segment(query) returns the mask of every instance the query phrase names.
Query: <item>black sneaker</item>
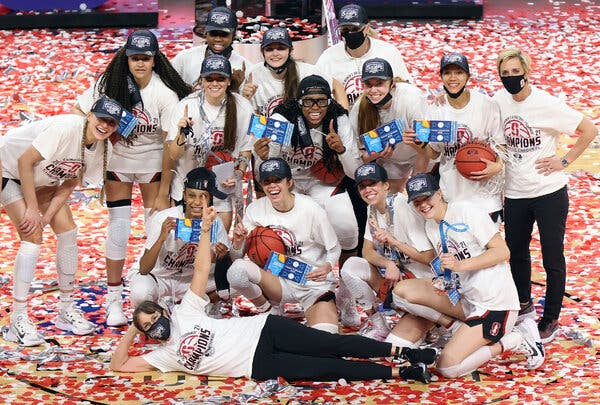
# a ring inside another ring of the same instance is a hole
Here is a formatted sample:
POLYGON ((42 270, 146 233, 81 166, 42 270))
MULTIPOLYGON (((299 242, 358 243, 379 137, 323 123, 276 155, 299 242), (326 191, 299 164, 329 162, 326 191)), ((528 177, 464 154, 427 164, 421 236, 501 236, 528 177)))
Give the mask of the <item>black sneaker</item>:
POLYGON ((404 347, 397 358, 395 355, 394 359, 404 360, 409 362, 413 365, 421 363, 427 365, 432 365, 437 358, 439 353, 438 349, 429 347, 420 349, 415 349, 404 347))
POLYGON ((423 363, 418 365, 413 365, 405 367, 401 367, 399 371, 400 371, 400 376, 405 380, 413 380, 421 382, 426 384, 431 382, 431 374, 427 368, 423 363))
POLYGON ((542 318, 538 324, 538 328, 541 340, 545 344, 549 343, 555 338, 559 331, 559 327, 558 320, 553 320, 546 318, 542 318))

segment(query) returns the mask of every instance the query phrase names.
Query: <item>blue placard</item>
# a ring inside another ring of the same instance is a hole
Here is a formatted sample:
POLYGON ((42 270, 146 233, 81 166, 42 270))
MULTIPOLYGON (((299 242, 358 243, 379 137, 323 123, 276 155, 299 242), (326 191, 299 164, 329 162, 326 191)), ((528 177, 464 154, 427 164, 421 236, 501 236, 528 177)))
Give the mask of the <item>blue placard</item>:
POLYGON ((273 274, 285 279, 301 284, 306 284, 307 280, 306 278, 307 274, 315 268, 313 266, 293 258, 287 257, 284 255, 276 252, 272 252, 266 264, 265 269, 273 274))
POLYGON ((402 142, 402 133, 407 127, 401 119, 397 119, 366 133, 361 135, 363 142, 368 153, 377 153, 383 151, 388 144, 394 146, 402 142))
POLYGON ((120 134, 125 138, 128 138, 138 124, 138 119, 131 113, 127 110, 123 109, 122 115, 117 131, 120 134))
MULTIPOLYGON (((182 219, 177 219, 177 222, 175 232, 175 239, 179 239, 186 242, 198 242, 200 237, 202 221, 201 219, 195 219, 186 218, 182 219)), ((218 241, 219 225, 219 221, 213 221, 211 226, 210 237, 210 242, 214 243, 218 241)))
POLYGON ((455 121, 429 120, 415 120, 413 124, 417 140, 424 142, 456 142, 458 123, 455 121))
MULTIPOLYGON (((446 275, 444 271, 441 266, 441 261, 438 255, 430 263, 432 271, 435 275, 441 279, 444 279, 446 275)), ((444 290, 449 299, 452 304, 455 305, 459 302, 460 298, 460 294, 457 288, 452 288, 444 290)), ((452 272, 451 279, 458 279, 458 274, 452 272)), ((459 283, 459 280, 454 280, 458 283, 459 283)))
POLYGON ((284 146, 291 146, 291 138, 294 128, 293 124, 285 121, 275 120, 275 119, 260 115, 252 114, 247 134, 259 138, 270 138, 272 142, 280 144, 284 146))

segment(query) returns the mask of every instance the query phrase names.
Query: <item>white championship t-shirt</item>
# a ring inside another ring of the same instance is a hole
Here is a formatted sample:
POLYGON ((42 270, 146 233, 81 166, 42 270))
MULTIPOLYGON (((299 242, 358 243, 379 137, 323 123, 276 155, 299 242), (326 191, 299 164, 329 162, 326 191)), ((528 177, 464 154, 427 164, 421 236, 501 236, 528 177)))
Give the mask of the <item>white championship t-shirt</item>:
POLYGON ((179 102, 174 109, 168 134, 167 141, 174 141, 179 132, 178 123, 182 117, 186 106, 188 107, 188 116, 192 118, 194 123, 192 127, 193 133, 187 137, 183 154, 175 164, 175 171, 171 185, 171 197, 176 200, 182 200, 183 183, 188 172, 194 168, 204 166, 209 151, 226 151, 236 159, 242 151, 252 151, 255 138, 247 134, 251 116, 253 112, 250 102, 238 94, 233 93, 237 108, 236 141, 234 150, 224 150, 224 132, 226 109, 208 105, 203 99, 201 91, 189 96, 179 102), (200 102, 204 103, 203 107, 208 123, 201 118, 200 109, 200 102))
MULTIPOLYGON (((2 177, 14 179, 19 179, 18 159, 30 145, 34 147, 44 159, 34 166, 34 183, 35 187, 60 185, 63 181, 76 178, 83 165, 81 157, 81 146, 86 118, 78 115, 66 114, 49 117, 9 130, 4 137, 4 144, 0 150, 0 157, 2 164, 2 177)), ((99 184, 103 177, 102 169, 103 165, 104 141, 97 141, 90 149, 86 148, 84 154, 85 165, 84 170, 84 181, 93 184, 99 184)))
POLYGON ((490 143, 501 145, 505 143, 501 123, 499 106, 489 97, 477 91, 470 91, 470 101, 463 109, 456 109, 450 105, 446 95, 446 103, 442 106, 431 106, 428 115, 428 119, 435 119, 457 121, 458 125, 457 136, 457 142, 448 143, 434 142, 429 143, 430 147, 435 151, 440 153, 440 186, 447 201, 469 200, 476 203, 489 213, 495 212, 502 209, 502 189, 493 194, 486 191, 486 182, 475 181, 467 179, 458 172, 455 165, 455 159, 458 149, 466 142, 477 139, 490 143))
MULTIPOLYGON (((172 60, 172 65, 186 83, 193 87, 200 76, 202 63, 205 58, 207 45, 203 44, 198 46, 186 49, 178 53, 172 60)), ((252 66, 251 62, 233 50, 229 58, 232 69, 242 70, 244 66, 247 71, 252 66)))
POLYGON ((171 318, 171 335, 168 341, 157 349, 142 356, 145 361, 163 372, 179 371, 191 374, 200 375, 232 377, 251 377, 253 358, 268 314, 260 314, 249 317, 236 317, 220 319, 210 318, 205 312, 206 301, 189 290, 183 297, 181 304, 175 306, 171 318))
POLYGON ((361 79, 362 71, 362 66, 366 60, 377 58, 382 58, 388 61, 391 65, 394 76, 406 81, 412 82, 411 77, 406 67, 400 52, 394 45, 381 40, 370 38, 370 47, 368 52, 362 56, 358 58, 351 57, 347 52, 343 41, 325 50, 318 60, 315 65, 324 73, 339 81, 344 87, 350 107, 353 105, 363 92, 363 84, 361 79))
POLYGON ((522 102, 516 102, 505 89, 498 91, 493 98, 500 107, 503 124, 506 148, 515 162, 506 162, 506 173, 505 196, 513 199, 532 198, 549 194, 558 190, 567 184, 568 180, 565 171, 557 171, 547 175, 539 173, 535 168, 535 160, 555 155, 559 142, 561 133, 573 134, 583 119, 583 114, 573 109, 557 98, 530 84, 531 94, 522 102))
MULTIPOLYGON (((132 112, 138 120, 138 124, 126 141, 122 139, 114 145, 113 156, 109 162, 108 167, 109 171, 125 173, 153 173, 162 171, 163 131, 167 130, 170 120, 171 112, 179 100, 177 94, 166 86, 154 71, 149 82, 140 92, 143 102, 143 110, 141 103, 134 106, 132 112)), ((83 113, 89 112, 94 102, 101 96, 96 90, 96 84, 92 86, 76 99, 83 113)))
MULTIPOLYGON (((465 301, 463 305, 467 318, 483 314, 486 310, 503 311, 520 309, 517 291, 507 262, 505 261, 493 266, 478 270, 458 272, 461 284, 460 292, 465 301)), ((478 256, 485 252, 488 243, 499 231, 486 212, 476 205, 467 201, 449 202, 444 220, 455 229, 445 228, 448 252, 453 254, 458 260, 462 260, 478 256), (466 230, 459 232, 461 228, 466 230)), ((443 253, 439 225, 435 220, 426 220, 426 232, 432 246, 438 254, 443 253)))

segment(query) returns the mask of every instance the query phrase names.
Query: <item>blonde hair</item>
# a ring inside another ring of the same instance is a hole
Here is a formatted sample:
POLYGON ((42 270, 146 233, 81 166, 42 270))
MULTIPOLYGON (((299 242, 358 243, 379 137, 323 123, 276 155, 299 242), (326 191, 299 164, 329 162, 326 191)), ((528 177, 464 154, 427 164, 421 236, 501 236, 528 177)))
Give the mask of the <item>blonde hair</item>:
POLYGON ((500 68, 501 64, 507 60, 515 58, 519 59, 520 62, 525 74, 529 74, 531 67, 531 60, 530 56, 519 48, 515 47, 509 47, 500 52, 497 58, 497 66, 499 76, 500 74, 500 68))

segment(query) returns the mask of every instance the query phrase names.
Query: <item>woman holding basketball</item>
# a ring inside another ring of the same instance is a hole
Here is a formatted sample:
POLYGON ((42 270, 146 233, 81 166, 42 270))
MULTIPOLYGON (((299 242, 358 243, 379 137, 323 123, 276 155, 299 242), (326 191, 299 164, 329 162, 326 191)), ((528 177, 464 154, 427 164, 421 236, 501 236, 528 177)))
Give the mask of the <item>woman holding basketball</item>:
MULTIPOLYGON (((426 103, 421 91, 408 83, 395 82, 394 75, 390 64, 385 59, 376 58, 367 60, 363 65, 361 78, 364 86, 364 92, 359 100, 350 111, 350 119, 356 138, 365 133, 396 119, 401 119, 407 127, 406 134, 411 133, 412 121, 424 119, 426 103)), ((403 142, 394 146, 387 145, 383 151, 369 154, 363 150, 362 158, 365 163, 375 161, 385 168, 389 176, 389 182, 393 193, 402 191, 407 178, 412 173, 421 173, 427 171, 428 159, 424 154, 417 153, 411 146, 403 142)))
POLYGON ((188 95, 192 89, 183 81, 160 50, 157 39, 151 31, 139 30, 130 34, 125 45, 116 54, 96 84, 92 86, 77 99, 75 112, 87 113, 94 101, 104 94, 117 100, 138 119, 138 124, 127 139, 122 139, 114 144, 114 154, 109 163, 104 186, 109 216, 105 251, 108 291, 106 298, 106 321, 108 326, 119 326, 128 323, 122 305, 122 277, 131 227, 131 204, 133 183, 138 183, 141 191, 146 220, 153 210, 168 208, 168 187, 171 174, 167 167, 163 168, 163 144, 172 109, 180 99, 188 95))
POLYGON ((475 140, 481 140, 491 145, 497 146, 504 145, 499 107, 491 98, 477 91, 471 91, 467 88, 470 72, 467 58, 462 53, 451 53, 443 56, 440 65, 440 75, 445 93, 445 103, 438 106, 429 106, 428 119, 450 120, 458 122, 457 138, 456 142, 435 142, 412 144, 417 151, 426 155, 433 160, 439 158, 440 187, 447 201, 469 200, 484 208, 496 223, 501 224, 502 204, 502 189, 501 176, 503 161, 499 156, 493 161, 483 159, 486 167, 483 171, 473 172, 468 179, 459 173, 455 165, 455 159, 458 149, 466 143, 475 140), (497 184, 485 181, 499 174, 494 180, 497 184))
POLYGON ((171 198, 177 201, 182 201, 183 179, 192 168, 205 166, 208 160, 234 160, 237 166, 234 172, 229 174, 228 178, 219 179, 222 187, 232 189, 227 199, 217 201, 215 205, 227 230, 231 228, 233 207, 232 198, 241 198, 241 182, 250 158, 254 138, 246 134, 252 113, 252 108, 247 100, 231 90, 234 85, 229 60, 220 55, 211 55, 204 59, 201 70, 201 89, 177 104, 172 117, 172 123, 167 139, 170 157, 175 161, 175 173, 171 186, 171 198))
POLYGON ((94 103, 86 117, 72 114, 49 117, 9 131, 2 139, 0 150, 2 165, 2 187, 0 195, 0 203, 17 229, 21 243, 14 263, 13 302, 9 325, 3 337, 24 346, 35 346, 43 343, 44 339, 28 316, 27 302, 38 260, 45 226, 49 224, 56 235, 56 267, 58 275, 59 301, 55 327, 80 335, 95 332, 96 325, 86 319, 73 300, 75 277, 78 267, 77 228, 67 200, 74 187, 84 180, 94 184, 100 184, 107 164, 110 148, 107 138, 116 133, 122 112, 122 106, 114 100, 103 97, 94 103))
POLYGON ((521 306, 521 317, 535 318, 535 311, 531 297, 531 258, 529 249, 534 221, 538 227, 544 267, 546 274, 546 292, 543 316, 537 325, 544 343, 550 342, 559 331, 558 323, 566 281, 566 265, 563 246, 569 201, 567 189, 568 179, 564 170, 579 157, 597 135, 598 130, 590 120, 558 99, 530 84, 531 58, 519 48, 508 48, 500 53, 497 59, 497 69, 505 89, 498 91, 492 98, 499 104, 509 158, 506 167, 505 204, 505 225, 506 239, 511 253, 510 260, 511 270, 519 295, 521 306), (556 155, 561 133, 571 134, 579 132, 578 140, 564 156, 556 155))
POLYGON ((394 333, 400 342, 415 342, 415 338, 422 338, 427 330, 435 323, 449 328, 457 320, 462 322, 444 348, 437 363, 437 369, 446 378, 457 378, 473 371, 493 357, 507 350, 523 350, 527 358, 527 368, 532 369, 540 367, 544 360, 544 351, 534 322, 530 319, 513 330, 519 309, 517 292, 506 262, 509 256, 509 251, 498 229, 487 213, 469 201, 446 202, 435 178, 429 174, 421 174, 411 177, 407 183, 408 202, 412 204, 425 220, 425 231, 431 247, 437 254, 433 266, 438 267, 441 274, 433 279, 407 279, 397 284, 393 292, 394 303, 416 317, 415 321, 422 320, 423 327, 421 336, 413 336, 418 323, 411 329, 394 328, 394 333))
POLYGON ((358 239, 358 227, 349 197, 341 182, 345 172, 351 176, 361 162, 356 143, 353 137, 346 110, 331 98, 331 90, 326 80, 319 75, 310 75, 300 81, 297 97, 275 108, 272 118, 293 123, 294 127, 290 147, 285 147, 273 142, 268 138, 259 139, 254 146, 254 150, 262 160, 272 157, 282 157, 291 167, 296 193, 308 195, 317 201, 326 211, 329 219, 337 235, 342 251, 341 264, 348 257, 354 255, 358 239))
POLYGON ((285 160, 278 158, 270 158, 261 163, 259 168, 260 182, 267 196, 255 201, 248 206, 243 221, 235 227, 231 253, 232 258, 242 257, 246 237, 255 227, 266 226, 274 228, 281 237, 286 247, 286 255, 314 266, 314 270, 308 273, 306 284, 301 284, 277 276, 265 270, 249 260, 241 259, 235 260, 228 272, 227 276, 231 287, 251 300, 260 312, 267 312, 273 305, 282 312, 286 303, 299 303, 304 310, 308 326, 332 333, 338 333, 338 320, 334 293, 337 283, 336 278, 332 271, 333 267, 337 262, 341 251, 335 232, 330 224, 326 212, 310 197, 292 192, 294 184, 290 167, 285 160))
POLYGON ((180 304, 175 306, 171 313, 152 301, 145 301, 134 311, 133 323, 113 353, 110 364, 111 370, 130 373, 157 370, 164 372, 177 371, 199 375, 233 377, 247 377, 263 380, 281 377, 290 380, 335 380, 342 378, 353 380, 388 378, 412 379, 425 383, 430 382, 430 374, 425 365, 435 362, 436 350, 427 348, 420 350, 399 347, 358 336, 331 334, 309 328, 294 321, 278 316, 263 314, 251 317, 216 319, 205 316, 208 301, 204 298, 210 270, 210 237, 211 223, 217 216, 216 210, 204 200, 202 216, 203 221, 192 281, 180 304), (160 347, 141 356, 129 356, 129 351, 139 333, 162 342, 160 347), (408 361, 413 365, 402 367, 392 367, 368 361, 348 360, 344 357, 360 358, 385 357, 392 355, 400 361, 408 361))

